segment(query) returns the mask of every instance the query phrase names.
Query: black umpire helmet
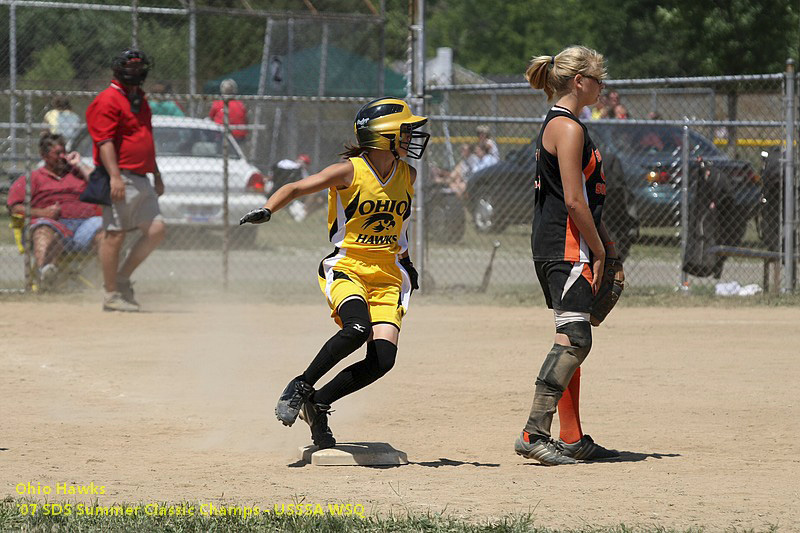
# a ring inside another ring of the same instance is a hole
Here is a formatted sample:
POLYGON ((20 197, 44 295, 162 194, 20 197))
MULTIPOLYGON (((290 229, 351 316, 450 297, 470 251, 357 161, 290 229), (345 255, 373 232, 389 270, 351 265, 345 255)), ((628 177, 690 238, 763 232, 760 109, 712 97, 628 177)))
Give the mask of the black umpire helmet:
POLYGON ((112 69, 116 79, 127 85, 139 86, 144 82, 148 74, 151 64, 145 53, 137 49, 130 48, 123 51, 112 60, 112 69))

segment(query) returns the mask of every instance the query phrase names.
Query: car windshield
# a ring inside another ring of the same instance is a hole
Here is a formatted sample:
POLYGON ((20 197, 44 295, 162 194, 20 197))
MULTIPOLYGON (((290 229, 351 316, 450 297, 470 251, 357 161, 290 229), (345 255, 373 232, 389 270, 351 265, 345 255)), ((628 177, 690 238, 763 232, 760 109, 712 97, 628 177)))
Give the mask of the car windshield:
MULTIPOLYGON (((681 150, 682 145, 682 129, 678 127, 659 125, 614 125, 607 129, 604 133, 619 152, 640 155, 651 153, 670 153, 681 150)), ((693 155, 710 156, 719 156, 720 152, 709 140, 694 131, 689 131, 689 141, 692 148, 697 147, 693 155)))
MULTIPOLYGON (((208 129, 196 128, 166 127, 158 126, 153 129, 157 156, 213 157, 217 158, 222 157, 222 146, 221 142, 222 132, 208 129)), ((75 148, 83 157, 92 157, 92 139, 85 131, 77 141, 75 148)), ((239 153, 229 138, 229 159, 240 159, 239 153)))
MULTIPOLYGON (((169 127, 154 127, 153 132, 157 156, 218 157, 222 157, 222 132, 208 129, 169 127)), ((229 159, 238 159, 240 155, 228 138, 229 159)))

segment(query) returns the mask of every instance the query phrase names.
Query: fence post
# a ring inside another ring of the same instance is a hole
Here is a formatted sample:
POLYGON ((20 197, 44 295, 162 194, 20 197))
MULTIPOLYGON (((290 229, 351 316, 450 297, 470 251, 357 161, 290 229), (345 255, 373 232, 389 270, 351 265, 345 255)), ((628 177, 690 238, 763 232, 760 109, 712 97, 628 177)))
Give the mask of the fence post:
POLYGON ((229 264, 229 251, 230 247, 229 238, 229 148, 228 137, 230 132, 229 115, 229 103, 230 95, 223 95, 223 105, 224 115, 222 144, 223 166, 223 252, 223 289, 228 289, 229 274, 228 270, 229 264))
MULTIPOLYGON (((189 63, 188 67, 189 83, 188 92, 194 97, 197 93, 196 54, 196 9, 195 0, 189 0, 189 42, 188 59, 189 63)), ((191 117, 196 117, 198 112, 197 100, 193 97, 189 108, 189 113, 191 117)))
MULTIPOLYGON (((317 93, 318 97, 324 97, 326 93, 327 75, 329 44, 329 24, 323 22, 322 35, 320 49, 320 56, 319 75, 317 93)), ((315 162, 320 161, 321 130, 324 114, 320 103, 315 103, 316 115, 312 156, 315 162)))
MULTIPOLYGON (((413 10, 410 31, 412 35, 412 64, 411 105, 412 109, 415 114, 424 116, 425 110, 425 61, 424 28, 425 4, 424 0, 414 0, 413 10)), ((414 229, 415 259, 419 275, 420 288, 424 291, 424 284, 426 264, 426 254, 424 238, 424 210, 425 200, 424 189, 427 179, 426 164, 421 162, 416 166, 417 172, 417 178, 415 186, 416 194, 416 206, 414 216, 414 229)))
MULTIPOLYGON (((267 75, 270 67, 269 61, 273 23, 273 19, 269 16, 266 22, 264 40, 262 48, 262 58, 259 73, 259 79, 257 92, 258 96, 263 96, 266 92, 267 75)), ((251 161, 255 161, 256 157, 260 130, 258 127, 250 132, 251 142, 251 150, 250 157, 251 161)), ((264 101, 256 102, 254 125, 261 126, 261 116, 263 112, 264 101)))
POLYGON ((784 271, 782 292, 790 292, 794 290, 795 282, 795 259, 794 255, 795 241, 795 180, 794 171, 795 129, 795 68, 793 59, 788 59, 786 63, 785 80, 785 103, 786 133, 784 199, 784 271))
POLYGON ((32 234, 30 230, 30 224, 32 216, 31 210, 32 194, 32 176, 35 165, 31 148, 33 140, 32 125, 33 121, 32 100, 32 95, 29 93, 25 95, 25 112, 26 132, 25 155, 26 159, 25 164, 26 169, 25 192, 25 210, 23 220, 24 273, 25 279, 25 291, 30 291, 33 287, 33 265, 35 261, 32 256, 33 248, 32 234))
POLYGON ((15 171, 17 170, 17 143, 16 139, 17 105, 17 95, 15 91, 17 90, 17 52, 16 29, 16 6, 14 0, 12 0, 9 6, 9 79, 11 93, 10 97, 9 118, 10 125, 9 132, 10 150, 11 164, 15 171))
MULTIPOLYGON (((454 169, 456 162, 450 133, 449 122, 446 120, 442 123, 445 140, 445 148, 450 169, 454 169)), ((442 94, 442 100, 440 106, 440 111, 442 115, 449 115, 449 91, 443 89, 442 94)))
MULTIPOLYGON (((689 220, 689 202, 688 198, 689 184, 689 127, 687 123, 683 126, 682 145, 682 168, 681 191, 681 277, 679 289, 687 293, 689 289, 688 275, 682 266, 686 264, 686 256, 688 244, 689 220)), ((688 122, 688 118, 684 119, 688 122)))
POLYGON ((134 48, 138 48, 139 19, 138 16, 138 0, 132 0, 131 4, 132 20, 132 29, 131 46, 134 48))

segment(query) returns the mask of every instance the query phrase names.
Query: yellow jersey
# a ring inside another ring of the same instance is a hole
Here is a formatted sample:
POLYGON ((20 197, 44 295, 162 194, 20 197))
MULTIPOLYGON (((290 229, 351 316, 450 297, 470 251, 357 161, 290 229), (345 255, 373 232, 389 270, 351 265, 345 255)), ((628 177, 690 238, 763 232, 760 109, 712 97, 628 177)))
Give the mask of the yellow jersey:
POLYGON ((408 249, 407 233, 414 190, 410 177, 410 166, 398 158, 387 176, 381 177, 365 155, 349 158, 354 170, 352 185, 345 189, 330 188, 328 195, 328 225, 330 241, 338 248, 344 250, 346 255, 365 255, 372 258, 391 257, 408 249))

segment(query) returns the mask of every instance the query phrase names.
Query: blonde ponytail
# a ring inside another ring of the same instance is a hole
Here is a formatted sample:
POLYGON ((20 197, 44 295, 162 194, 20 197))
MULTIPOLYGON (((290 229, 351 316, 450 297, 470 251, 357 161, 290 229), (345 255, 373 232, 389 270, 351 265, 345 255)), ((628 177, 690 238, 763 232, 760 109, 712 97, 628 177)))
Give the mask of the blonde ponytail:
POLYGON ((607 77, 603 56, 596 51, 580 45, 573 45, 563 50, 555 56, 537 56, 532 59, 526 71, 525 76, 532 88, 545 90, 548 101, 552 99, 554 95, 559 97, 569 92, 571 79, 578 74, 590 75, 601 80, 607 77))

